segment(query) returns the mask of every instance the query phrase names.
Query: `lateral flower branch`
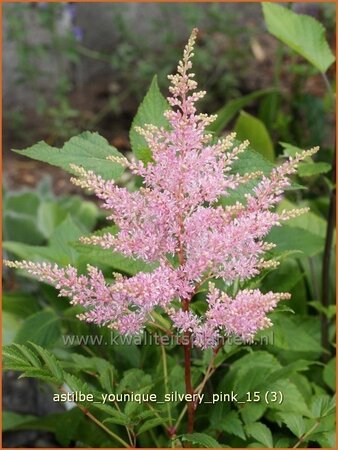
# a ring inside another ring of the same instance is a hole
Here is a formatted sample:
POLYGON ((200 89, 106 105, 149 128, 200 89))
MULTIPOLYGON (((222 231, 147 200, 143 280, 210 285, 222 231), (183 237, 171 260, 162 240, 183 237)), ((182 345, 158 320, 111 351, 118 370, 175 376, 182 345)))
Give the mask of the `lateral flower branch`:
MULTIPOLYGON (((285 188, 290 185, 289 176, 295 173, 299 162, 315 153, 317 148, 302 152, 272 170, 268 177, 256 172, 242 176, 230 173, 232 164, 247 147, 248 141, 234 145, 235 134, 217 140, 207 132, 207 127, 217 117, 198 113, 194 104, 205 95, 205 91, 196 91, 197 84, 191 71, 193 51, 197 33, 194 29, 177 68, 177 74, 168 76, 171 82, 169 101, 171 108, 164 114, 169 124, 168 129, 147 125, 137 130, 144 137, 152 153, 152 162, 146 163, 119 158, 118 162, 128 167, 132 173, 143 178, 143 185, 139 191, 132 192, 78 166, 72 167, 79 176, 71 181, 78 186, 93 191, 103 202, 102 207, 110 211, 110 218, 118 227, 118 233, 82 238, 83 242, 119 252, 127 256, 159 264, 151 273, 141 272, 130 278, 117 274, 113 283, 108 283, 99 269, 88 265, 88 275, 79 274, 75 266, 59 267, 48 262, 6 261, 7 266, 23 269, 38 279, 54 286, 59 290, 59 296, 68 297, 72 305, 82 305, 85 309, 78 319, 110 327, 123 334, 137 334, 145 327, 153 310, 158 308, 171 319, 173 328, 180 337, 184 350, 186 392, 193 394, 190 369, 192 346, 216 349, 221 341, 229 335, 238 335, 243 341, 250 342, 258 331, 271 326, 267 313, 274 309, 279 301, 291 297, 288 293, 263 293, 258 289, 240 289, 233 298, 210 282, 206 299, 206 312, 200 316, 192 309, 194 294, 206 280, 221 278, 227 285, 257 276, 262 269, 275 266, 275 261, 265 259, 264 255, 273 245, 263 241, 271 228, 304 211, 304 209, 277 213, 275 209, 285 188), (245 204, 237 203, 232 206, 220 207, 217 200, 253 177, 261 179, 246 199, 245 204)), ((194 405, 191 401, 188 405, 188 432, 193 431, 194 405)))

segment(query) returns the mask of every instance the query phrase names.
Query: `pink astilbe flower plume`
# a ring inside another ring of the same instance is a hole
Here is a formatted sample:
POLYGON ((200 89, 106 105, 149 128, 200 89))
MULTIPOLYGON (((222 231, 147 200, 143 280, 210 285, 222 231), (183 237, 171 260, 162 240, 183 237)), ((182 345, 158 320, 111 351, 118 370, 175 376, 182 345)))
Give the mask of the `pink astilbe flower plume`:
POLYGON ((230 173, 232 165, 247 148, 248 142, 234 145, 235 134, 216 140, 206 130, 215 117, 197 113, 196 102, 205 95, 205 91, 196 91, 197 84, 190 70, 197 30, 194 30, 184 50, 183 58, 177 68, 177 74, 169 76, 171 83, 168 101, 171 109, 164 113, 169 125, 166 129, 148 125, 137 130, 145 139, 152 153, 152 161, 146 164, 140 161, 129 161, 125 158, 109 157, 116 162, 129 168, 132 173, 143 177, 143 186, 138 192, 131 192, 81 167, 71 166, 78 177, 71 180, 77 185, 94 192, 102 202, 102 207, 110 212, 109 218, 117 225, 118 233, 82 238, 83 242, 119 252, 127 256, 159 264, 152 273, 140 273, 130 278, 116 275, 113 283, 106 282, 101 271, 88 265, 87 275, 79 275, 74 267, 60 268, 49 263, 7 262, 8 266, 24 269, 37 278, 53 285, 74 304, 84 306, 86 310, 79 318, 90 322, 115 328, 121 333, 138 333, 146 324, 154 308, 161 308, 171 319, 174 327, 180 333, 190 333, 196 346, 203 348, 216 346, 220 338, 235 334, 245 341, 251 342, 256 332, 272 325, 266 314, 273 310, 281 299, 289 298, 289 294, 262 293, 258 290, 239 290, 234 298, 210 285, 206 300, 206 312, 202 317, 192 312, 194 294, 207 279, 220 278, 227 284, 252 278, 264 268, 274 266, 276 262, 266 260, 263 255, 273 246, 263 240, 273 227, 305 210, 284 211, 278 214, 275 209, 284 191, 290 184, 289 176, 295 173, 299 162, 315 153, 318 148, 303 152, 273 169, 269 177, 255 172, 242 176, 230 173), (249 180, 257 177, 261 179, 243 203, 225 207, 219 206, 218 200, 249 180))

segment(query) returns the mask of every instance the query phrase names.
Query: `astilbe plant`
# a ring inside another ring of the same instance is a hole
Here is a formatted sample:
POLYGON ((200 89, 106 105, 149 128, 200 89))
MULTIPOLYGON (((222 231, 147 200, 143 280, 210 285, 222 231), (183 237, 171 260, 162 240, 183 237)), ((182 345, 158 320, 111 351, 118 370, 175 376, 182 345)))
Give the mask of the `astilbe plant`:
MULTIPOLYGON (((236 335, 246 342, 250 342, 258 331, 271 326, 267 313, 274 309, 279 301, 290 297, 288 293, 263 293, 258 289, 242 289, 233 298, 210 282, 206 299, 206 313, 199 315, 191 309, 192 300, 202 284, 211 279, 222 279, 228 285, 257 276, 262 269, 275 266, 275 261, 265 259, 264 254, 274 246, 263 240, 273 226, 304 211, 300 210, 277 213, 275 209, 285 188, 290 185, 289 175, 295 174, 297 163, 316 152, 317 148, 302 152, 272 170, 268 177, 258 173, 244 175, 230 174, 231 165, 246 148, 249 142, 234 145, 235 134, 216 140, 207 131, 207 126, 217 117, 198 113, 194 104, 205 95, 205 91, 196 91, 197 84, 190 70, 197 30, 193 30, 175 75, 168 76, 171 81, 169 104, 173 107, 164 114, 170 126, 162 129, 149 124, 138 130, 144 137, 152 153, 152 161, 147 164, 115 157, 115 161, 127 167, 134 174, 143 177, 143 185, 139 191, 132 192, 78 166, 72 166, 79 177, 71 180, 76 185, 94 192, 110 213, 109 217, 118 227, 118 233, 82 238, 83 242, 114 250, 130 257, 158 264, 151 273, 141 272, 130 278, 117 274, 113 283, 107 283, 100 269, 88 265, 88 275, 79 274, 76 268, 69 266, 62 268, 47 262, 7 261, 8 266, 23 269, 35 277, 56 287, 60 296, 68 297, 73 305, 82 305, 85 309, 78 319, 113 328, 123 334, 138 334, 149 322, 154 323, 153 310, 159 308, 171 319, 173 330, 165 330, 170 336, 175 333, 184 349, 186 392, 194 393, 190 372, 192 346, 214 349, 215 354, 228 336, 236 335), (239 203, 225 207, 218 204, 219 198, 254 177, 259 177, 260 181, 246 197, 245 204, 239 203)), ((195 404, 191 401, 188 405, 188 432, 193 430, 195 404)))

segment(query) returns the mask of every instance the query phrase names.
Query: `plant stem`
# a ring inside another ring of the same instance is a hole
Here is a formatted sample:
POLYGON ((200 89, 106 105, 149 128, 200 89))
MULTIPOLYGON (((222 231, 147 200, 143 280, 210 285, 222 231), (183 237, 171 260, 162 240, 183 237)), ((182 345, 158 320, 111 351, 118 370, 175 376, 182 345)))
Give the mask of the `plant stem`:
MULTIPOLYGON (((163 368, 164 378, 165 392, 167 395, 169 391, 168 386, 168 373, 167 360, 165 348, 163 344, 161 344, 161 349, 163 368)), ((170 426, 172 426, 172 422, 171 409, 169 402, 167 402, 167 409, 169 422, 170 426)))
MULTIPOLYGON (((183 342, 184 354, 185 379, 186 393, 193 396, 194 392, 191 379, 191 333, 186 331, 184 335, 185 339, 184 344, 183 342)), ((194 424, 195 406, 193 400, 192 400, 187 403, 188 415, 187 433, 192 433, 193 431, 194 424)))
POLYGON ((293 447, 294 448, 298 448, 311 433, 320 425, 320 421, 318 419, 313 426, 305 433, 301 436, 297 442, 293 447))
MULTIPOLYGON (((215 359, 219 350, 220 350, 221 346, 222 348, 223 342, 219 347, 215 349, 214 353, 210 361, 204 377, 202 381, 196 388, 194 392, 198 394, 200 394, 203 390, 207 382, 218 368, 214 366, 215 359)), ((186 404, 185 406, 182 410, 177 420, 175 425, 175 429, 177 430, 187 410, 188 406, 186 404)))
MULTIPOLYGON (((126 431, 128 435, 129 441, 131 446, 133 446, 132 437, 130 432, 128 426, 125 426, 126 431)), ((115 406, 120 413, 121 411, 121 410, 119 406, 117 401, 114 402, 115 406)))
MULTIPOLYGON (((81 405, 77 403, 76 402, 76 406, 93 422, 103 430, 114 439, 121 444, 126 448, 130 448, 130 445, 107 427, 98 419, 92 414, 90 413, 88 409, 81 405)), ((67 393, 67 391, 61 387, 58 389, 63 393, 67 393)))
POLYGON ((210 361, 204 377, 202 381, 199 385, 196 390, 196 392, 200 393, 204 390, 205 385, 214 372, 215 372, 216 368, 214 365, 215 361, 215 359, 219 351, 222 347, 224 342, 222 341, 218 346, 218 347, 214 349, 213 354, 210 361))

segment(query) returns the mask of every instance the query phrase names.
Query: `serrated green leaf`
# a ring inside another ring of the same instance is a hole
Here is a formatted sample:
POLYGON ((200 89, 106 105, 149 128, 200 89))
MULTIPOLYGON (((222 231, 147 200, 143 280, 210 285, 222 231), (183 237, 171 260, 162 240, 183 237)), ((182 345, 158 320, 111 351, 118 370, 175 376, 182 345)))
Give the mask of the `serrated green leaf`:
POLYGON ((5 346, 4 346, 2 350, 4 369, 8 370, 9 369, 10 369, 14 366, 22 367, 26 368, 31 366, 27 360, 19 349, 17 345, 13 345, 5 346))
POLYGON ((152 160, 151 152, 143 136, 142 136, 134 129, 137 127, 142 127, 147 124, 151 124, 160 127, 168 128, 168 122, 163 113, 170 108, 166 100, 162 95, 159 89, 156 76, 154 76, 148 91, 146 95, 138 109, 136 116, 134 118, 130 132, 130 139, 132 150, 136 157, 146 163, 152 160))
POLYGON ((277 228, 277 227, 271 230, 267 237, 267 241, 276 244, 278 251, 286 251, 299 250, 305 255, 310 257, 317 254, 323 250, 324 243, 323 238, 307 230, 296 227, 291 227, 287 225, 282 226, 277 228))
POLYGON ((281 378, 286 378, 292 374, 298 372, 308 370, 310 365, 316 364, 315 362, 311 361, 302 360, 298 360, 288 365, 274 371, 267 376, 266 380, 266 384, 267 386, 271 383, 281 378))
POLYGON ((31 365, 36 368, 40 368, 42 367, 40 359, 26 346, 24 345, 13 344, 13 347, 20 351, 24 358, 26 359, 27 363, 31 365))
POLYGON ((317 360, 318 355, 322 352, 322 348, 320 344, 320 330, 318 321, 314 316, 313 318, 304 315, 286 316, 283 313, 283 316, 272 314, 273 327, 272 330, 274 334, 274 347, 292 352, 304 353, 306 355, 306 359, 310 358, 311 359, 317 360))
POLYGON ((16 343, 23 344, 29 341, 33 342, 44 347, 50 347, 61 337, 61 323, 59 318, 52 309, 46 309, 30 316, 24 321, 17 334, 15 339, 16 343))
POLYGON ((243 111, 241 111, 240 115, 235 123, 234 130, 237 134, 237 138, 242 141, 248 139, 250 142, 250 146, 257 152, 263 156, 269 161, 275 161, 275 154, 272 141, 264 123, 250 114, 243 111))
POLYGON ((233 435, 237 436, 242 439, 245 440, 246 438, 242 422, 239 417, 238 412, 234 411, 229 412, 231 413, 226 414, 219 424, 218 425, 221 430, 233 435))
POLYGON ((61 149, 53 147, 42 141, 24 150, 12 150, 17 153, 31 158, 40 161, 62 168, 68 172, 77 175, 70 167, 70 163, 81 166, 86 170, 91 170, 102 177, 107 180, 114 178, 115 179, 120 177, 125 169, 119 164, 106 159, 109 156, 121 156, 121 154, 102 137, 98 133, 88 132, 84 132, 79 135, 68 140, 61 149))
POLYGON ((188 434, 184 434, 181 436, 181 440, 190 442, 204 448, 222 448, 222 445, 217 442, 214 438, 206 434, 202 433, 192 433, 188 434))
POLYGON ((129 417, 125 414, 122 412, 115 409, 112 411, 110 411, 110 417, 104 420, 104 423, 110 423, 122 425, 129 425, 130 421, 129 417))
POLYGON ((273 442, 272 435, 270 430, 265 424, 258 422, 254 423, 249 423, 245 428, 247 433, 259 442, 263 444, 265 447, 272 448, 273 446, 273 442))
POLYGON ((317 434, 311 436, 311 440, 315 440, 314 441, 319 443, 321 449, 322 448, 331 448, 335 449, 337 448, 336 441, 336 434, 335 430, 331 431, 327 431, 322 433, 315 433, 317 434))
POLYGON ((112 367, 105 367, 101 372, 100 370, 99 380, 102 387, 105 391, 111 393, 114 389, 114 371, 112 367))
POLYGON ((31 368, 26 368, 24 372, 18 377, 21 378, 36 378, 49 383, 56 384, 58 383, 58 381, 54 376, 49 374, 45 369, 31 368))
POLYGON ((309 177, 321 174, 328 173, 331 169, 331 165, 325 162, 320 162, 316 163, 303 163, 299 164, 298 171, 298 175, 301 177, 309 177))
POLYGON ((269 402, 269 408, 279 411, 286 412, 291 412, 309 417, 311 416, 308 405, 307 405, 303 396, 297 387, 290 380, 284 379, 279 379, 274 383, 270 385, 269 391, 282 392, 283 396, 283 399, 281 403, 277 402, 269 402))
POLYGON ((277 414, 293 434, 299 438, 304 434, 306 426, 303 417, 296 413, 291 412, 287 412, 283 413, 281 412, 277 414))
POLYGON ((336 405, 335 404, 335 397, 332 398, 328 395, 320 395, 313 398, 311 407, 311 411, 314 418, 321 418, 333 413, 335 409, 336 405))
POLYGON ((147 421, 141 425, 137 432, 137 435, 141 435, 140 434, 158 426, 166 423, 166 421, 164 418, 160 418, 156 417, 147 421))
POLYGON ((40 346, 32 342, 30 342, 30 344, 36 351, 40 356, 45 363, 50 372, 55 378, 58 382, 59 384, 62 382, 63 378, 63 371, 55 356, 40 346))
POLYGON ((277 4, 269 2, 262 2, 264 16, 269 32, 279 39, 310 62, 320 71, 324 73, 331 65, 335 60, 333 55, 325 38, 325 29, 322 24, 312 17, 305 15, 298 14, 277 4))

